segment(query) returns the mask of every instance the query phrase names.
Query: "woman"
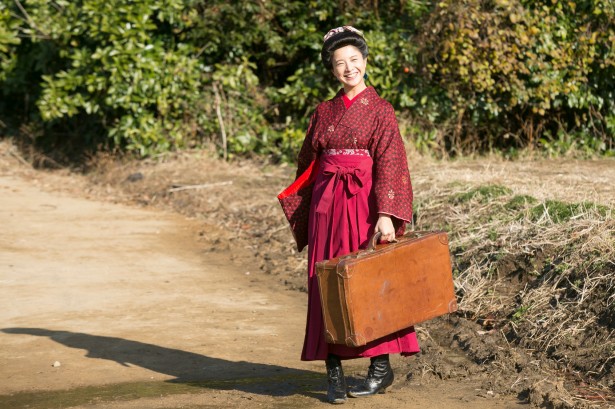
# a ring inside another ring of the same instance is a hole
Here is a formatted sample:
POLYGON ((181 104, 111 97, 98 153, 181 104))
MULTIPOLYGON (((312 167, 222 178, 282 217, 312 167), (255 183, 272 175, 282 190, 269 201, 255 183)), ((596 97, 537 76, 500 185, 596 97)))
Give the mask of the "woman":
POLYGON ((321 55, 323 64, 343 86, 334 98, 319 105, 311 118, 306 137, 298 158, 297 176, 302 175, 312 162, 319 163, 318 172, 313 188, 308 225, 308 313, 302 360, 325 360, 328 378, 327 400, 332 403, 344 403, 346 396, 361 397, 383 392, 393 383, 393 372, 389 363, 389 353, 399 353, 406 356, 416 354, 419 350, 415 329, 411 328, 371 342, 362 347, 351 347, 326 343, 317 278, 315 274, 315 263, 364 248, 373 232, 382 232, 381 240, 392 241, 403 232, 412 215, 412 191, 406 156, 394 111, 390 104, 378 96, 374 88, 365 84, 368 48, 362 33, 349 25, 330 30, 325 36, 321 55), (368 356, 371 362, 365 382, 347 392, 341 360, 368 356))

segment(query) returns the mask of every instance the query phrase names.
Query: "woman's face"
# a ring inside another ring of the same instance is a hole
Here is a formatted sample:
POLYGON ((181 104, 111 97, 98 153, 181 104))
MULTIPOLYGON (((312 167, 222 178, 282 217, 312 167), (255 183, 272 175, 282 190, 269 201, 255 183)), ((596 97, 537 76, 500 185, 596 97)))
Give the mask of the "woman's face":
POLYGON ((343 85, 345 89, 351 89, 363 82, 366 67, 367 59, 363 57, 359 49, 352 45, 348 45, 334 51, 332 56, 333 74, 343 85))

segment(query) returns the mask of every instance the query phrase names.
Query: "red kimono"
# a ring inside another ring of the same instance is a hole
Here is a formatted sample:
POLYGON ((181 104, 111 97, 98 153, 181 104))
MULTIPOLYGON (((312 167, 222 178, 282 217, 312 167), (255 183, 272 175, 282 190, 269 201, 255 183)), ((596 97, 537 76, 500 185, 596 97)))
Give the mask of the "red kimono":
POLYGON ((412 190, 406 155, 393 108, 388 102, 379 97, 373 87, 368 87, 354 98, 351 103, 346 100, 342 89, 333 99, 320 104, 311 118, 306 137, 299 155, 297 176, 301 175, 314 160, 318 158, 319 167, 313 190, 308 223, 308 311, 305 337, 301 360, 324 360, 330 352, 345 359, 395 353, 409 356, 420 351, 413 327, 374 341, 362 347, 328 344, 325 340, 320 298, 315 270, 315 262, 339 256, 364 248, 374 231, 379 213, 391 215, 397 235, 403 234, 406 224, 412 217, 412 190))

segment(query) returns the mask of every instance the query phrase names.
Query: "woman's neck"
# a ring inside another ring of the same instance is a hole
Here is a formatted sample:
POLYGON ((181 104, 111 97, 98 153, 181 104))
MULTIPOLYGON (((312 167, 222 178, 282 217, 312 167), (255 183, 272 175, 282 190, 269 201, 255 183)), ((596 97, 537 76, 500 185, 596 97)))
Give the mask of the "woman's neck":
POLYGON ((355 86, 351 88, 348 88, 344 87, 344 91, 347 98, 351 99, 351 100, 364 90, 367 88, 364 81, 361 81, 360 83, 355 86))

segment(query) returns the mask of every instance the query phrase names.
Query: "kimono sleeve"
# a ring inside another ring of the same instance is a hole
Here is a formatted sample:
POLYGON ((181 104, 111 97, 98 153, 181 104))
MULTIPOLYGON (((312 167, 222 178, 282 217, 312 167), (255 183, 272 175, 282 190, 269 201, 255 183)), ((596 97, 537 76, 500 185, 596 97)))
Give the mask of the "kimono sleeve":
POLYGON ((397 235, 403 234, 406 223, 412 220, 412 208, 413 194, 406 154, 393 107, 387 102, 383 102, 377 120, 377 124, 371 148, 374 165, 374 188, 377 213, 391 215, 397 235))
POLYGON ((297 178, 303 174, 307 169, 312 162, 317 158, 317 151, 315 147, 314 138, 315 131, 318 120, 318 108, 311 116, 310 120, 304 141, 301 149, 298 155, 298 166, 297 170, 296 177, 297 178))

